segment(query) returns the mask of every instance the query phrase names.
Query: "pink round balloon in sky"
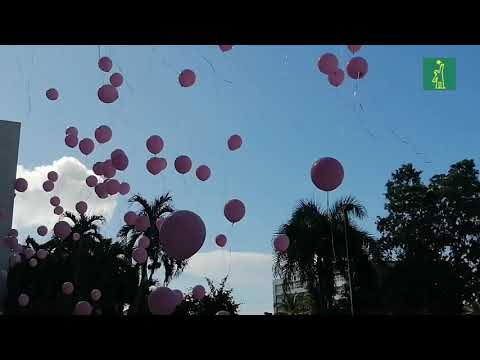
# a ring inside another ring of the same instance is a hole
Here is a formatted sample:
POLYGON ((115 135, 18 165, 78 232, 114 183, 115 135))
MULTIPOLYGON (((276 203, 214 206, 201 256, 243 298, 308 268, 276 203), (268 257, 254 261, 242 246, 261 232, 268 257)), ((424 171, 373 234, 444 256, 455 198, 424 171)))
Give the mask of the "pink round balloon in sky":
POLYGON ((117 170, 122 171, 126 170, 129 164, 129 161, 127 156, 122 150, 121 154, 120 152, 114 154, 112 153, 111 159, 113 167, 117 170))
POLYGON ((288 249, 289 243, 290 242, 288 236, 281 234, 282 235, 278 235, 274 240, 274 247, 276 251, 281 253, 286 251, 288 249))
POLYGON ((54 171, 50 171, 47 175, 48 180, 53 181, 51 182, 56 182, 58 179, 58 174, 54 171))
POLYGON ((99 198, 104 199, 108 197, 108 193, 106 188, 106 184, 104 183, 100 183, 95 186, 95 192, 99 198))
POLYGON ((219 47, 222 52, 226 52, 231 50, 233 47, 233 45, 219 45, 219 47))
POLYGON ((66 295, 71 295, 73 293, 74 289, 74 285, 70 282, 64 282, 62 285, 62 292, 66 295))
POLYGON ((67 238, 71 233, 71 227, 67 222, 63 221, 59 221, 59 222, 55 224, 54 229, 54 234, 58 237, 63 240, 67 238))
POLYGON ((348 48, 352 54, 354 54, 360 50, 362 46, 363 45, 347 45, 348 48))
POLYGON ((158 287, 151 292, 148 297, 148 305, 150 312, 154 315, 169 315, 173 313, 177 305, 178 297, 169 288, 165 287, 158 287))
POLYGON ((150 246, 150 240, 147 236, 143 235, 139 240, 138 242, 138 246, 143 248, 146 249, 150 246))
POLYGON ((85 301, 80 301, 76 303, 73 313, 74 315, 87 316, 91 315, 93 309, 90 303, 85 301))
POLYGON ((130 185, 128 183, 124 182, 122 183, 121 183, 119 188, 119 192, 121 195, 125 195, 129 193, 130 191, 130 185))
POLYGON ((236 223, 240 221, 244 216, 246 211, 245 206, 242 201, 237 199, 233 199, 226 203, 225 207, 224 208, 224 214, 227 219, 228 220, 232 223, 236 223))
POLYGON ((227 239, 225 235, 224 234, 220 234, 216 236, 215 241, 217 245, 218 246, 223 248, 226 244, 227 243, 227 239))
POLYGON ((112 132, 111 128, 105 125, 102 125, 95 130, 95 138, 97 141, 98 142, 102 144, 106 143, 111 140, 112 136, 112 132))
POLYGON ((346 69, 348 74, 352 79, 357 80, 364 78, 365 76, 368 72, 368 64, 366 60, 364 58, 360 57, 353 57, 347 65, 346 69))
POLYGON ((128 211, 124 216, 124 220, 127 225, 131 226, 135 226, 136 222, 138 217, 136 213, 132 211, 128 211))
POLYGON ((54 188, 54 182, 53 182, 50 180, 46 180, 42 185, 44 191, 47 192, 51 192, 54 188))
POLYGON ((312 166, 311 171, 311 179, 315 186, 321 190, 326 191, 332 191, 339 187, 343 180, 344 176, 344 171, 342 166, 339 161, 333 158, 329 157, 324 157, 315 162, 312 166))
POLYGON ((102 176, 103 174, 103 162, 97 162, 93 165, 92 169, 95 175, 102 176))
POLYGON ((157 175, 163 170, 165 165, 161 158, 153 157, 149 159, 146 164, 146 167, 149 173, 153 175, 157 175))
POLYGON ((228 140, 227 144, 230 151, 234 151, 238 149, 242 146, 242 138, 237 134, 233 135, 232 135, 228 140))
POLYGON ((143 232, 147 230, 150 226, 150 221, 148 216, 144 215, 137 217, 135 225, 135 229, 140 232, 143 232))
POLYGON ((115 179, 110 179, 106 184, 107 191, 109 195, 114 195, 118 193, 120 187, 120 183, 115 179))
POLYGON ((198 167, 196 171, 196 175, 199 180, 204 181, 208 180, 211 174, 210 168, 209 167, 205 165, 202 165, 198 167))
POLYGON ((61 201, 59 197, 58 196, 54 196, 50 198, 50 203, 52 206, 56 206, 60 205, 61 201))
POLYGON ((328 75, 328 80, 331 85, 335 87, 337 87, 341 85, 343 83, 345 75, 343 70, 342 69, 339 69, 335 70, 328 75))
POLYGON ((51 88, 46 91, 46 96, 48 100, 54 101, 58 99, 59 98, 59 94, 58 90, 54 88, 51 88))
POLYGON ((78 144, 78 139, 76 135, 70 134, 65 137, 65 143, 68 147, 73 148, 75 148, 78 144))
POLYGON ((28 182, 23 178, 17 178, 15 184, 15 190, 19 192, 25 192, 28 188, 28 182))
POLYGON ((179 82, 182 87, 190 87, 194 84, 196 80, 196 76, 194 72, 192 70, 188 69, 184 70, 179 74, 179 82))
POLYGON ((48 230, 46 226, 39 226, 37 229, 37 233, 38 235, 43 237, 44 236, 48 233, 48 230))
POLYGON ((105 56, 103 57, 101 57, 98 62, 98 65, 101 70, 105 72, 109 72, 112 68, 113 64, 111 59, 109 57, 105 56))
POLYGON ((91 175, 86 178, 86 183, 88 187, 94 187, 98 184, 98 180, 96 176, 92 175, 91 175))
POLYGON ((78 136, 78 129, 76 127, 70 126, 72 127, 68 127, 65 132, 66 135, 72 135, 76 137, 78 136))
POLYGON ((115 175, 116 174, 116 170, 113 164, 112 160, 106 160, 103 164, 103 176, 105 176, 107 178, 113 178, 115 175))
POLYGON ((142 247, 138 247, 133 250, 132 255, 133 259, 139 264, 142 264, 146 262, 148 257, 147 251, 142 247))
POLYGON ((95 144, 92 139, 88 138, 83 138, 79 143, 79 148, 83 155, 88 155, 93 152, 95 148, 95 144))
POLYGON ((177 157, 174 164, 175 168, 179 174, 184 174, 188 173, 191 169, 192 165, 192 161, 189 157, 185 155, 180 155, 182 156, 177 157))
POLYGON ((163 140, 160 136, 156 135, 152 135, 147 139, 146 144, 148 151, 152 153, 153 154, 157 154, 161 152, 164 146, 164 144, 163 140))
POLYGON ((200 301, 201 300, 205 297, 206 292, 204 287, 202 285, 198 285, 194 287, 192 293, 193 298, 200 301))
POLYGON ((118 98, 119 95, 117 90, 114 86, 110 84, 108 84, 101 86, 98 90, 98 97, 101 102, 108 104, 115 102, 118 98))
POLYGON ((58 206, 54 208, 54 214, 58 215, 62 215, 64 211, 64 210, 62 206, 58 206))
POLYGON ((110 76, 110 84, 114 86, 115 87, 120 87, 123 83, 123 76, 119 73, 115 73, 110 76))
POLYGON ((85 214, 88 208, 88 206, 86 202, 84 201, 80 201, 79 203, 78 201, 75 207, 77 212, 81 214, 85 214))
POLYGON ((327 75, 328 75, 332 72, 338 69, 338 67, 339 63, 337 57, 333 54, 329 53, 325 53, 327 54, 322 55, 318 61, 318 67, 321 72, 327 75))

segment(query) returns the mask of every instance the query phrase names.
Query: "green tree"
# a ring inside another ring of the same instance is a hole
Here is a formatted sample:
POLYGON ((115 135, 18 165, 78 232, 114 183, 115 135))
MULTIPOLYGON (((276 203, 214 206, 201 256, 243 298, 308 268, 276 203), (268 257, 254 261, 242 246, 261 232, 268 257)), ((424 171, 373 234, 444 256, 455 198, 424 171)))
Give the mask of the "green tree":
POLYGON ((311 309, 311 300, 308 295, 304 293, 296 294, 290 294, 286 293, 283 298, 283 301, 279 304, 278 315, 305 315, 310 313, 311 309))

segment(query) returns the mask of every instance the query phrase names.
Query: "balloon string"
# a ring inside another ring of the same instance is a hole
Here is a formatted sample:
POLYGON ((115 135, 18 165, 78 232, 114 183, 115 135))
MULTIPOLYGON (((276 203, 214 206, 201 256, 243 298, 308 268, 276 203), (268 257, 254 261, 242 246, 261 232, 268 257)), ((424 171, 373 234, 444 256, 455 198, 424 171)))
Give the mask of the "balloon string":
POLYGON ((332 244, 333 259, 334 265, 336 262, 336 258, 334 244, 333 225, 333 219, 331 215, 329 201, 329 191, 327 191, 327 212, 329 213, 330 223, 331 240, 332 244))

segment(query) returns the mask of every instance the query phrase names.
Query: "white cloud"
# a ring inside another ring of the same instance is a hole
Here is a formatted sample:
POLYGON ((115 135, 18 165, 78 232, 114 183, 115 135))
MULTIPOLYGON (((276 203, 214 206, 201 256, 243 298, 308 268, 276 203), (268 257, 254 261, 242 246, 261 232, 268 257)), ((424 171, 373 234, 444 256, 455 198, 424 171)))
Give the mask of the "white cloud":
POLYGON ((85 165, 75 158, 71 157, 63 157, 49 165, 38 166, 32 169, 27 169, 21 165, 17 165, 17 177, 24 177, 28 182, 28 190, 23 193, 17 193, 15 200, 13 218, 13 227, 20 230, 25 229, 35 228, 41 225, 46 225, 50 230, 57 221, 59 217, 53 213, 53 209, 49 201, 52 196, 57 195, 61 200, 61 205, 65 211, 75 212, 75 204, 79 201, 86 201, 88 205, 88 209, 87 214, 96 214, 105 216, 108 221, 112 218, 117 202, 116 196, 102 200, 97 197, 93 189, 88 187, 85 182, 86 177, 94 174, 85 165), (57 172, 59 177, 55 185, 55 189, 48 193, 43 190, 42 184, 47 178, 47 173, 53 170, 57 172))

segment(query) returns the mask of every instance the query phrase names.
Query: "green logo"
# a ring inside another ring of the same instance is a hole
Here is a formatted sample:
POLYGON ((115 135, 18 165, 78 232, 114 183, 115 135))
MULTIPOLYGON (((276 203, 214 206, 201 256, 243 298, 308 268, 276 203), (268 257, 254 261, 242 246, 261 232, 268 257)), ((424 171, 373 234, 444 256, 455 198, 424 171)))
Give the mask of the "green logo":
POLYGON ((424 90, 434 90, 439 91, 452 90, 456 90, 456 58, 423 58, 423 84, 424 90))

